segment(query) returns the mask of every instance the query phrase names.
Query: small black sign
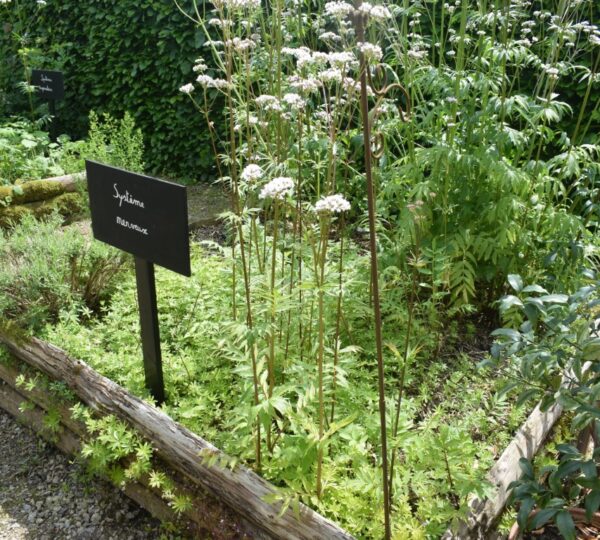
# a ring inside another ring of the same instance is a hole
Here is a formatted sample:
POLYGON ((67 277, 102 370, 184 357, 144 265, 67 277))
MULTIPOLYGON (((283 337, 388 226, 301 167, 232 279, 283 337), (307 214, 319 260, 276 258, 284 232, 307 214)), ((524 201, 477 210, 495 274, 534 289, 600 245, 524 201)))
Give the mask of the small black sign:
POLYGON ((87 180, 94 237, 100 240, 147 261, 154 263, 186 276, 191 276, 187 206, 187 191, 184 186, 91 161, 86 161, 87 180))
POLYGON ((43 70, 34 70, 32 72, 31 84, 36 87, 37 94, 44 99, 51 100, 60 100, 64 98, 64 80, 63 73, 59 71, 43 70))

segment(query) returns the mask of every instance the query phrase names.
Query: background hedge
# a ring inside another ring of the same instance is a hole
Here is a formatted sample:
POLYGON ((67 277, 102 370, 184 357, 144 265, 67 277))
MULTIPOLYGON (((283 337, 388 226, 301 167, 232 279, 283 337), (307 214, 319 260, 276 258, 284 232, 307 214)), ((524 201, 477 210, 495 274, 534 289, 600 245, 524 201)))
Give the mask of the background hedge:
POLYGON ((6 59, 0 78, 0 84, 9 89, 4 102, 5 114, 26 114, 29 106, 17 86, 24 76, 15 52, 14 35, 27 35, 27 44, 35 50, 29 52, 29 67, 64 70, 66 85, 66 99, 58 105, 61 131, 78 138, 86 135, 89 110, 107 112, 118 117, 129 110, 145 136, 146 151, 145 160, 152 171, 180 178, 211 178, 213 161, 206 131, 200 114, 196 111, 188 97, 178 91, 179 87, 193 80, 193 62, 201 54, 205 36, 180 13, 172 0, 48 0, 46 6, 40 7, 35 0, 21 0, 12 4, 11 19, 3 21, 0 44, 0 58, 6 59))

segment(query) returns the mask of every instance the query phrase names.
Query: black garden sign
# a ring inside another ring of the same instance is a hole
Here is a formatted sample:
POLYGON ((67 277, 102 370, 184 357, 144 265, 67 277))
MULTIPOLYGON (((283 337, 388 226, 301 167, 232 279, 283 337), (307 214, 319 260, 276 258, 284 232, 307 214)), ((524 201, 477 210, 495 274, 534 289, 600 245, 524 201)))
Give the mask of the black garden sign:
POLYGON ((56 139, 57 135, 56 101, 64 99, 64 78, 63 73, 59 71, 49 70, 33 69, 31 77, 31 84, 34 86, 39 97, 48 101, 49 111, 53 119, 50 130, 52 139, 56 139))
POLYGON ((31 83, 36 89, 38 95, 44 99, 55 101, 64 99, 64 78, 63 73, 59 71, 33 69, 31 77, 31 83))
POLYGON ((91 161, 86 161, 86 167, 93 233, 95 238, 134 255, 146 379, 147 386, 159 404, 164 401, 164 391, 154 273, 154 263, 186 276, 191 276, 187 203, 187 192, 184 186, 91 161))

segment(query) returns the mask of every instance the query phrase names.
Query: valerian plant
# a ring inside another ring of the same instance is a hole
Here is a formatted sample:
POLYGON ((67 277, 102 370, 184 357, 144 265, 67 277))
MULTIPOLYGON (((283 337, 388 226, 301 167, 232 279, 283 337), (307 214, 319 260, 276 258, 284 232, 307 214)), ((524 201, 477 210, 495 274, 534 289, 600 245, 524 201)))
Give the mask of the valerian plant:
MULTIPOLYGON (((491 302, 504 285, 504 277, 526 263, 530 276, 539 276, 550 263, 562 277, 571 275, 579 260, 566 253, 573 242, 589 238, 587 226, 595 220, 596 148, 581 117, 597 106, 585 99, 578 111, 560 96, 560 84, 570 73, 578 73, 594 88, 597 70, 578 63, 584 55, 595 54, 599 29, 584 18, 590 2, 562 2, 540 11, 524 0, 492 5, 461 0, 454 3, 383 5, 337 1, 314 5, 281 1, 266 4, 253 0, 218 0, 211 6, 178 7, 206 35, 206 54, 195 63, 196 78, 180 88, 195 104, 207 124, 221 181, 230 188, 232 204, 228 217, 233 239, 229 260, 231 322, 219 346, 245 384, 242 422, 235 425, 247 444, 248 459, 268 476, 278 476, 318 508, 331 501, 335 488, 339 442, 346 428, 357 425, 351 410, 340 407, 340 385, 348 359, 374 359, 372 344, 358 352, 349 323, 351 306, 365 316, 366 326, 372 326, 371 295, 360 309, 347 292, 349 249, 358 249, 349 237, 347 223, 359 224, 365 211, 364 157, 372 156, 382 242, 383 276, 371 276, 361 267, 368 292, 382 285, 382 316, 389 324, 398 316, 390 299, 398 282, 409 295, 408 329, 401 344, 389 339, 394 361, 391 379, 396 398, 382 408, 391 410, 392 464, 406 460, 411 430, 402 423, 406 381, 411 375, 411 362, 423 347, 411 334, 418 317, 428 318, 437 334, 436 356, 444 343, 438 312, 468 313, 473 302, 491 302), (365 74, 364 93, 370 113, 361 115, 359 79, 365 74), (225 126, 212 125, 212 108, 224 109, 225 126), (563 122, 572 115, 581 119, 570 133, 564 131, 563 122), (357 19, 366 25, 364 37, 356 32, 357 19), (363 124, 373 130, 371 141, 362 132, 363 124), (295 476, 288 464, 298 462, 295 476)), ((437 457, 452 494, 447 497, 457 516, 466 505, 468 481, 458 484, 448 451, 455 436, 436 428, 437 457)), ((396 493, 395 511, 411 496, 399 465, 378 487, 396 493)), ((377 482, 371 469, 367 491, 378 498, 377 482)), ((370 451, 379 448, 371 425, 367 439, 370 451)), ((387 453, 375 450, 375 467, 385 464, 387 453)), ((383 421, 381 441, 389 430, 383 421)))

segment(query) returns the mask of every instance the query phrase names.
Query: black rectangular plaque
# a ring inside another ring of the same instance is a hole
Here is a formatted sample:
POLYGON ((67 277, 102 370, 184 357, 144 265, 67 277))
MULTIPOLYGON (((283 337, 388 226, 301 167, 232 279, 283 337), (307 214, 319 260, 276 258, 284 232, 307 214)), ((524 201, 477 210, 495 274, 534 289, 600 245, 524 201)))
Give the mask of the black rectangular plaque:
POLYGON ((94 237, 144 260, 154 263, 186 276, 191 276, 189 248, 189 237, 187 207, 187 192, 184 186, 87 160, 86 164, 87 178, 94 237))
POLYGON ((64 97, 64 80, 63 73, 59 71, 34 69, 32 71, 31 84, 36 87, 37 94, 44 99, 49 100, 62 100, 64 97))
POLYGON ((87 180, 94 237, 135 256, 136 279, 146 385, 159 406, 165 399, 154 271, 154 263, 186 276, 191 276, 189 249, 189 240, 186 187, 180 185, 110 166, 86 160, 87 180))

